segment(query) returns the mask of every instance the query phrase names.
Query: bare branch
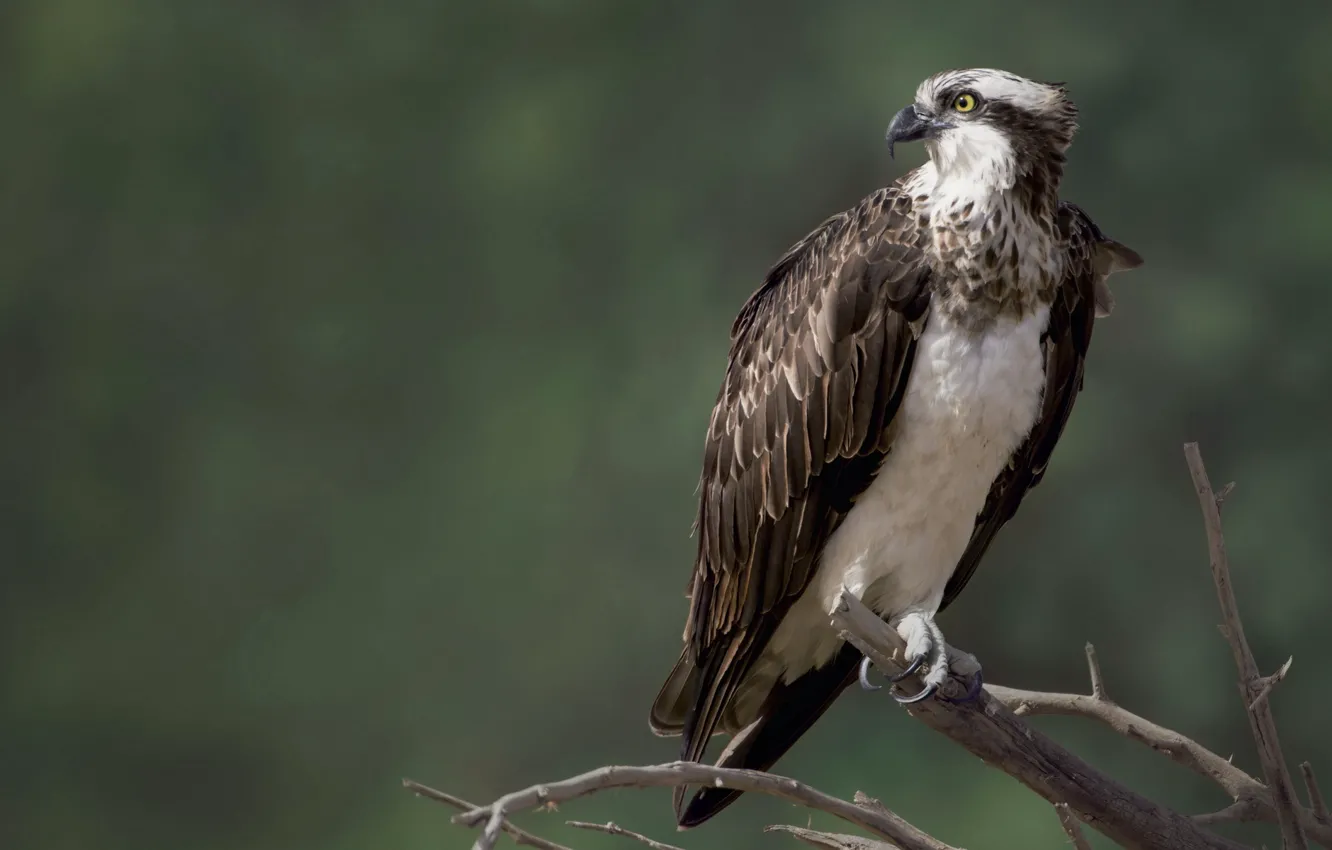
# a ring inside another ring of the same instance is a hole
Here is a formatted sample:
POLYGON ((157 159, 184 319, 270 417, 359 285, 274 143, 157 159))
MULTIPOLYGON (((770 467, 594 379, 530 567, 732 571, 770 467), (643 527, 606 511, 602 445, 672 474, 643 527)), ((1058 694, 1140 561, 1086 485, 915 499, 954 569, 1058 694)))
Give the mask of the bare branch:
POLYGON ((1192 817, 1195 822, 1204 825, 1213 825, 1232 822, 1249 822, 1263 820, 1269 821, 1273 819, 1269 810, 1265 817, 1264 807, 1256 800, 1251 798, 1238 801, 1217 812, 1201 814, 1192 817))
POLYGON ((474 827, 485 823, 482 834, 473 845, 473 850, 492 850, 509 814, 535 808, 545 803, 560 803, 606 789, 628 787, 641 788, 704 784, 779 797, 839 817, 897 845, 903 850, 957 850, 919 830, 891 812, 882 813, 833 797, 795 780, 757 771, 730 769, 679 761, 660 765, 639 767, 613 766, 600 768, 562 781, 535 786, 505 795, 489 805, 453 817, 455 823, 474 827))
POLYGON ((764 832, 785 832, 810 845, 827 850, 898 850, 895 845, 859 836, 818 831, 787 825, 776 824, 766 827, 764 832))
POLYGON ((1216 783, 1233 799, 1266 798, 1264 786, 1237 766, 1182 734, 1160 726, 1116 704, 1087 695, 1031 691, 988 684, 986 689, 994 698, 1015 711, 1021 708, 1023 716, 1054 715, 1076 716, 1095 720, 1104 724, 1116 732, 1167 756, 1188 769, 1216 783))
POLYGON ((566 824, 577 828, 630 838, 646 845, 654 850, 682 850, 677 847, 657 841, 639 833, 628 830, 612 822, 602 824, 572 820, 568 820, 566 824))
MULTIPOLYGON (((1072 842, 1075 850, 1092 850, 1091 846, 1081 829, 1081 825, 1073 811, 1067 804, 1059 803, 1054 806, 1062 827, 1072 842)), ((1089 650, 1091 646, 1089 642, 1088 646, 1089 650)), ((1088 657, 1092 657, 1090 652, 1088 657)))
POLYGON ((1329 813, 1310 762, 1304 761, 1300 766, 1308 794, 1314 817, 1322 823, 1329 823, 1329 813))
POLYGON ((1263 698, 1261 676, 1245 636, 1232 585, 1221 523, 1219 504, 1213 491, 1197 443, 1187 443, 1183 448, 1203 515, 1211 567, 1226 630, 1239 674, 1241 689, 1266 780, 1272 795, 1285 850, 1302 850, 1308 845, 1297 810, 1297 802, 1291 777, 1280 747, 1274 718, 1268 701, 1263 698))
MULTIPOLYGON (((476 810, 475 805, 463 799, 435 789, 409 779, 403 779, 401 785, 420 796, 440 802, 466 812, 476 810)), ((546 850, 572 850, 565 846, 529 833, 514 825, 506 823, 503 828, 518 844, 546 850)))
POLYGON ((1089 669, 1089 674, 1092 690, 1092 695, 1096 700, 1109 701, 1102 674, 1095 648, 1091 642, 1087 642, 1084 647, 1089 669))
MULTIPOLYGON (((1276 823, 1277 815, 1266 786, 1230 761, 1184 735, 1156 724, 1112 702, 1086 695, 1031 691, 995 685, 986 685, 989 694, 1020 716, 1059 715, 1081 717, 1098 721, 1124 737, 1149 747, 1195 773, 1216 783, 1228 796, 1253 809, 1258 814, 1250 819, 1276 823)), ((1320 823, 1313 812, 1300 807, 1299 812, 1305 831, 1321 845, 1332 848, 1332 824, 1320 823)), ((1195 823, 1207 823, 1195 817, 1195 823)))
MULTIPOLYGON (((1101 772, 1028 725, 1000 701, 984 691, 974 702, 957 704, 942 700, 929 700, 910 706, 909 713, 990 764, 1013 776, 1052 804, 1067 803, 1085 822, 1124 847, 1151 850, 1193 850, 1198 847, 1238 850, 1242 845, 1206 831, 1181 814, 1157 804, 1101 772)), ((900 636, 853 595, 843 591, 838 610, 831 615, 834 626, 886 674, 895 674, 903 668, 893 657, 903 657, 905 646, 900 636)), ((940 690, 945 696, 955 698, 965 695, 968 683, 954 672, 940 690)), ((1110 702, 1088 699, 1097 705, 1112 706, 1110 702)))

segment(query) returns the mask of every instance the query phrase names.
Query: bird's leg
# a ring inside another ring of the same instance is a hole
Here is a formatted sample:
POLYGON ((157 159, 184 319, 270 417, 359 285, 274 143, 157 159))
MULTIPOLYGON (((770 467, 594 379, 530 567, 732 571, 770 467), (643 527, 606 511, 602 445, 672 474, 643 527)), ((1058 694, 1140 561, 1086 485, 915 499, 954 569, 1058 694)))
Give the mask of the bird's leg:
MULTIPOLYGON (((894 684, 923 671, 922 679, 924 687, 917 694, 907 697, 893 696, 899 703, 910 704, 922 701, 935 694, 949 675, 949 662, 947 648, 942 632, 929 612, 919 609, 910 609, 897 618, 895 628, 906 643, 905 657, 909 665, 899 674, 890 678, 894 684)), ((943 698, 950 702, 969 702, 977 697, 983 684, 982 674, 978 664, 967 693, 959 699, 943 698)), ((877 690, 882 686, 872 685, 868 679, 869 658, 864 658, 860 666, 859 679, 862 689, 877 690)))

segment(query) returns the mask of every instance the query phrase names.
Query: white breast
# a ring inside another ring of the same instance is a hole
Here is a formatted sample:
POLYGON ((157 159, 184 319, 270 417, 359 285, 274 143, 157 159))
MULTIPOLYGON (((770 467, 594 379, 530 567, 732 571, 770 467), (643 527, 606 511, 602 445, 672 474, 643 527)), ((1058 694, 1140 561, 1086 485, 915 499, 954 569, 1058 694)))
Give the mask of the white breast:
POLYGON ((779 626, 764 656, 769 665, 780 666, 787 680, 829 661, 840 644, 826 617, 843 585, 881 614, 891 615, 912 606, 937 611, 947 582, 964 551, 993 481, 1030 430, 1038 415, 1045 378, 1040 339, 1048 319, 1048 308, 1022 320, 1002 320, 976 336, 953 325, 938 311, 932 314, 919 341, 906 395, 897 415, 897 434, 880 472, 826 545, 813 581, 779 626))

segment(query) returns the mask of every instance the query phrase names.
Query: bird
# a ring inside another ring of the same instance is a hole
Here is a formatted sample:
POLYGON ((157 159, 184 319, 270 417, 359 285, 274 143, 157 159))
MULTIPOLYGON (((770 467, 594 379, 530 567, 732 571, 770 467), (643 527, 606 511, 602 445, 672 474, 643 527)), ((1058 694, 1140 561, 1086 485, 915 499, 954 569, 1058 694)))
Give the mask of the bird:
MULTIPOLYGON (((906 643, 907 670, 922 683, 910 702, 933 697, 950 672, 944 637, 934 618, 964 589, 994 538, 1042 478, 1081 388, 1093 328, 1115 305, 1106 278, 1144 263, 1137 252, 1105 235, 1082 208, 1058 197, 1078 114, 1065 84, 1037 82, 1002 70, 975 68, 937 72, 918 85, 913 102, 893 115, 885 136, 891 158, 896 144, 923 141, 928 161, 819 225, 778 259, 733 320, 726 371, 706 432, 696 522, 697 552, 687 591, 689 606, 681 654, 650 709, 650 729, 659 736, 681 736, 681 760, 701 762, 713 734, 731 735, 717 765, 767 771, 857 678, 868 689, 867 659, 837 635, 829 616, 845 588, 896 629, 906 643)), ((673 799, 680 828, 696 827, 732 803, 741 792, 705 786, 686 803, 682 786, 673 799)))

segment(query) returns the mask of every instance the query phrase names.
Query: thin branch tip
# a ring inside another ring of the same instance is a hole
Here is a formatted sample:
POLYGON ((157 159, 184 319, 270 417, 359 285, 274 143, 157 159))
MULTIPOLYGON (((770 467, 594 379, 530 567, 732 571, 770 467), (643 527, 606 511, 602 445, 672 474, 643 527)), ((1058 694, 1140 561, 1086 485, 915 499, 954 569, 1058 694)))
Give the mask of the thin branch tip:
POLYGON ((1273 674, 1260 678, 1254 682, 1250 683, 1250 689, 1256 686, 1258 690, 1246 709, 1250 712, 1255 711, 1260 703, 1268 699, 1277 684, 1284 680, 1293 663, 1293 655, 1273 674))
POLYGON ((1098 657, 1094 646, 1090 641, 1085 644, 1084 649, 1088 665, 1093 697, 1100 700, 1110 701, 1104 684, 1104 680, 1098 657))
MULTIPOLYGON (((454 816, 451 821, 456 824, 464 824, 468 815, 484 816, 484 807, 479 807, 459 797, 443 792, 409 779, 403 779, 402 784, 418 796, 437 801, 461 810, 462 814, 454 816)), ((526 831, 510 823, 504 822, 502 830, 511 836, 517 844, 545 850, 572 850, 566 846, 540 837, 526 831)))
POLYGON ((1069 805, 1065 803, 1057 803, 1054 807, 1062 827, 1072 843, 1075 850, 1092 850, 1091 845, 1082 830, 1080 822, 1069 805))
POLYGON ((1303 777, 1314 817, 1325 824, 1331 820, 1328 809, 1319 786, 1311 762, 1305 761, 1300 764, 1301 773, 1303 777))
POLYGON ((1291 776, 1280 747, 1275 721, 1266 697, 1276 682, 1271 680, 1264 686, 1254 657, 1246 639, 1233 587, 1220 516, 1220 504, 1214 492, 1197 443, 1184 445, 1184 453, 1202 513, 1213 579, 1224 622, 1223 632, 1230 645, 1239 676, 1240 687, 1245 696, 1246 712, 1276 813, 1284 850, 1305 850, 1307 840, 1295 797, 1291 776), (1256 682, 1260 689, 1256 694, 1253 690, 1256 682))
POLYGON ((629 838, 656 850, 682 850, 681 848, 655 840, 642 834, 626 829, 610 820, 604 824, 574 820, 567 820, 566 825, 576 828, 629 838))

